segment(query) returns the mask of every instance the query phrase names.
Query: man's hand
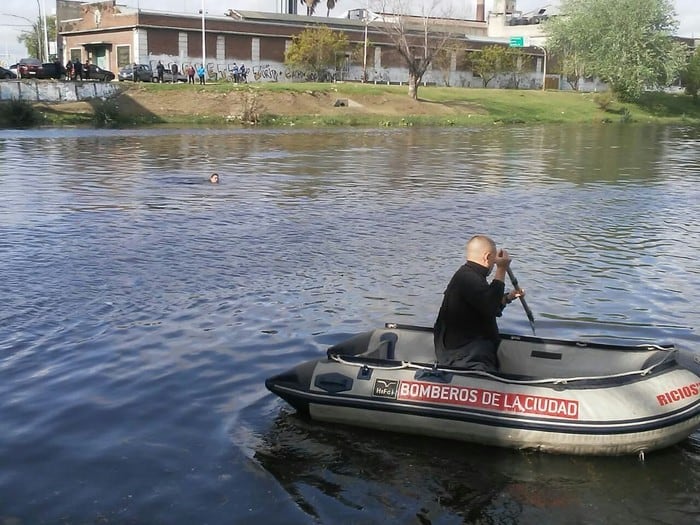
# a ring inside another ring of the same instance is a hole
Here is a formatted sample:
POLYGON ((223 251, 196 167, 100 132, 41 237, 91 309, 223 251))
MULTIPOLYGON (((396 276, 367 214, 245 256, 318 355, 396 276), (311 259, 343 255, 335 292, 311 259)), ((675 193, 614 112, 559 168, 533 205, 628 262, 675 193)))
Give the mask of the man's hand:
POLYGON ((497 253, 495 258, 494 263, 499 269, 507 269, 511 262, 511 258, 508 253, 505 249, 500 249, 497 253))
POLYGON ((511 302, 518 298, 526 296, 525 295, 525 290, 521 288, 519 288, 508 292, 507 297, 508 302, 511 302))

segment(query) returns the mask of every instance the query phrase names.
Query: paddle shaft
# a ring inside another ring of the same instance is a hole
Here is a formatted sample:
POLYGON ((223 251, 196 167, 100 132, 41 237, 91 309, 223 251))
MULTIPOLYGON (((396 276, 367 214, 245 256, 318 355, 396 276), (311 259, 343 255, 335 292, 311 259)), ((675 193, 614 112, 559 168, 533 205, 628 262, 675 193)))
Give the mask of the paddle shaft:
MULTIPOLYGON (((534 316, 527 303, 524 297, 520 296, 519 298, 527 316, 532 330, 534 335, 536 335, 535 330, 534 316)), ((517 279, 510 268, 511 267, 507 267, 507 273, 513 286, 516 290, 520 288, 517 279)))

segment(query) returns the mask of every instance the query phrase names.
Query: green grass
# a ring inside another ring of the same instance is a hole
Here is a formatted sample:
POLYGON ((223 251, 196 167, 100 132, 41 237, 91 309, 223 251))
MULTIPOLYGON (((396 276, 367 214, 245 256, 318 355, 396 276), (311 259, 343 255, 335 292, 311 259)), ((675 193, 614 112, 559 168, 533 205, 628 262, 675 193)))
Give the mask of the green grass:
MULTIPOLYGON (((359 114, 340 110, 337 114, 325 116, 311 115, 292 117, 275 114, 274 107, 263 109, 257 125, 275 127, 295 126, 306 127, 348 126, 369 127, 451 126, 471 126, 546 123, 679 123, 700 124, 700 104, 695 104, 690 96, 664 93, 646 93, 638 103, 622 103, 614 100, 607 108, 601 108, 596 102, 596 94, 564 91, 513 90, 422 86, 418 92, 419 101, 427 107, 436 105, 436 113, 428 116, 359 114), (452 115, 444 115, 444 106, 452 109, 452 115)), ((340 98, 361 97, 371 105, 371 98, 376 97, 378 108, 388 96, 395 101, 407 96, 408 86, 352 83, 272 83, 234 84, 227 82, 212 82, 204 86, 196 86, 198 92, 221 94, 233 92, 260 93, 327 93, 340 98)), ((95 125, 107 125, 134 126, 163 124, 223 126, 242 125, 217 115, 191 115, 187 116, 159 115, 146 118, 135 116, 121 118, 106 104, 101 114, 91 120, 83 117, 73 119, 65 115, 54 119, 50 113, 44 114, 45 123, 56 125, 86 121, 95 125)), ((154 92, 179 91, 193 87, 180 84, 145 84, 139 84, 139 89, 154 92)))
MULTIPOLYGON (((649 122, 666 123, 700 123, 700 104, 694 104, 691 96, 662 93, 647 93, 637 104, 613 102, 607 110, 600 109, 595 102, 595 93, 581 93, 566 91, 512 90, 468 88, 454 88, 426 86, 419 88, 418 99, 427 104, 440 104, 464 110, 455 115, 419 117, 412 116, 379 118, 370 116, 334 117, 273 117, 266 119, 273 125, 341 125, 372 126, 381 125, 398 126, 417 125, 460 126, 490 123, 500 124, 519 123, 649 122)), ((328 92, 338 96, 380 96, 384 95, 407 96, 407 86, 352 83, 273 83, 238 85, 223 82, 209 84, 206 89, 222 93, 239 90, 249 90, 272 93, 279 92, 328 92)))

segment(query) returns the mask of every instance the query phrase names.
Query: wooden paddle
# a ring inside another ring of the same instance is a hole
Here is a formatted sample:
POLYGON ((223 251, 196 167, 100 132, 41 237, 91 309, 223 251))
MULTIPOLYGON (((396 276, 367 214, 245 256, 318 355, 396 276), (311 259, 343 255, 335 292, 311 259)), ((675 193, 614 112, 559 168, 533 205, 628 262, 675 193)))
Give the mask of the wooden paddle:
MULTIPOLYGON (((520 296, 519 298, 527 316, 532 330, 534 335, 536 335, 535 328, 534 318, 533 314, 528 305, 524 297, 520 296)), ((520 288, 517 280, 509 266, 507 272, 513 286, 516 290, 520 288)))

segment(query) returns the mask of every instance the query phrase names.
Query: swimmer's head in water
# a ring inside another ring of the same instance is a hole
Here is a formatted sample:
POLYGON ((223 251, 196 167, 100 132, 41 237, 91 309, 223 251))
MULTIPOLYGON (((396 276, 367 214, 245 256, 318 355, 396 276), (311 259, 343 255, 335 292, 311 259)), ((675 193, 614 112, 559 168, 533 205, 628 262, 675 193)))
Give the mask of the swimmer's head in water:
POLYGON ((214 173, 210 175, 209 179, 210 183, 215 184, 219 183, 219 177, 218 173, 214 173))

